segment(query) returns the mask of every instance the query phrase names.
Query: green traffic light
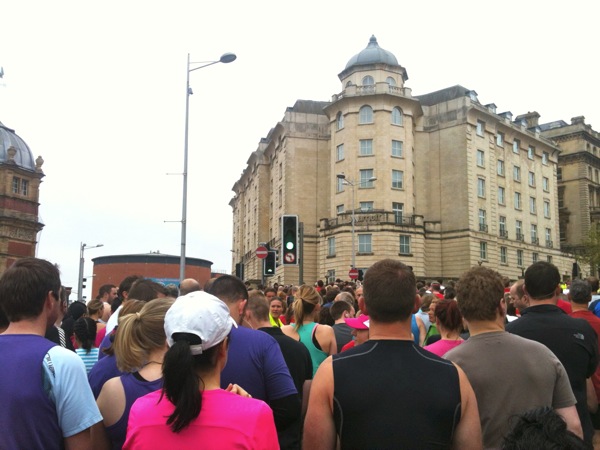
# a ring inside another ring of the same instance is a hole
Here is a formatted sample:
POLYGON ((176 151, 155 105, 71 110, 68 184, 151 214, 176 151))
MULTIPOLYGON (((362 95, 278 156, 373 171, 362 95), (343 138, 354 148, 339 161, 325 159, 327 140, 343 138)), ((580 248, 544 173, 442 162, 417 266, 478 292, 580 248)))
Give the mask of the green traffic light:
POLYGON ((294 246, 294 242, 288 241, 286 244, 286 249, 291 250, 293 250, 294 246))

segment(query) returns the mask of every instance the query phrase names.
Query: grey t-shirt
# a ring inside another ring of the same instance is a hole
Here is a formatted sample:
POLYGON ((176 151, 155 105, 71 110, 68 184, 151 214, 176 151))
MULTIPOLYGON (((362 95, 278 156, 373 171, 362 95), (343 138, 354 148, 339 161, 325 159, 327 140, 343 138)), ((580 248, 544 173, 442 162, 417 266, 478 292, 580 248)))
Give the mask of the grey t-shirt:
POLYGON ((333 328, 336 340, 337 346, 337 352, 341 351, 342 347, 352 340, 352 328, 345 323, 333 324, 333 328))
POLYGON ((501 448, 503 436, 512 428, 512 418, 536 407, 550 406, 556 409, 572 406, 576 403, 567 374, 562 364, 548 348, 540 343, 502 331, 485 333, 472 336, 461 345, 445 354, 444 357, 460 366, 466 374, 474 390, 477 399, 482 429, 484 448, 501 448))

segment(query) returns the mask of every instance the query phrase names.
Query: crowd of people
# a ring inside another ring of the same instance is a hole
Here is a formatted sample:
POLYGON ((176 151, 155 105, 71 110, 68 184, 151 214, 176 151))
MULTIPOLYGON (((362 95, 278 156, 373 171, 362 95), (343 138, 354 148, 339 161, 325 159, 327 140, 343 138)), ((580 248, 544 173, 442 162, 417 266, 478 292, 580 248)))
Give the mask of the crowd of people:
POLYGON ((202 286, 197 280, 186 279, 178 286, 166 286, 139 275, 125 274, 119 286, 103 285, 93 300, 68 304, 68 294, 55 264, 34 257, 16 261, 0 278, 0 395, 5 405, 0 411, 0 449, 195 449, 199 448, 298 449, 365 449, 369 448, 450 449, 600 448, 600 372, 599 366, 600 300, 598 279, 574 280, 565 288, 555 265, 537 261, 525 271, 523 279, 511 281, 490 268, 475 266, 456 280, 418 280, 410 267, 390 258, 371 265, 362 282, 322 282, 298 286, 253 286, 231 275, 218 276, 202 286))

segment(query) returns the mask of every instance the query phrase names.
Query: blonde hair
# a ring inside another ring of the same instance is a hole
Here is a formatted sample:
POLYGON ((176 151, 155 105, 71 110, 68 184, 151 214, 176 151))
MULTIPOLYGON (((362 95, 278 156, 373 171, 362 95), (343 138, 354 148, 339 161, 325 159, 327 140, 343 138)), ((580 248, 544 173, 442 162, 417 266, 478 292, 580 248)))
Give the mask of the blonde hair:
POLYGON ((120 318, 114 344, 114 349, 118 368, 123 372, 132 372, 138 370, 147 362, 149 353, 154 350, 165 346, 166 340, 164 329, 164 319, 167 311, 175 301, 171 298, 161 298, 147 302, 139 312, 128 314, 120 318))
POLYGON ((87 315, 90 316, 97 314, 103 311, 105 305, 104 304, 100 299, 92 299, 94 300, 90 300, 87 304, 87 315))
POLYGON ((292 305, 293 313, 295 318, 296 330, 298 330, 302 327, 305 317, 311 314, 315 310, 316 306, 321 304, 322 298, 318 291, 314 287, 307 285, 302 285, 296 294, 294 303, 292 305))

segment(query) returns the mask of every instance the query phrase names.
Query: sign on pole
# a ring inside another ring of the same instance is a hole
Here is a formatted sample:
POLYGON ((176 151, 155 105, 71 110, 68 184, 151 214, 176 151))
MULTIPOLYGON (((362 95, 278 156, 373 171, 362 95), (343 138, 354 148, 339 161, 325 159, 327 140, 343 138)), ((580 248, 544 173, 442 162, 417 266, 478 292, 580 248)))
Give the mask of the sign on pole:
POLYGON ((266 258, 268 254, 268 250, 267 248, 263 246, 260 246, 255 250, 257 258, 262 259, 266 258))
POLYGON ((348 274, 351 279, 355 280, 358 278, 359 272, 357 268, 351 268, 348 274))

